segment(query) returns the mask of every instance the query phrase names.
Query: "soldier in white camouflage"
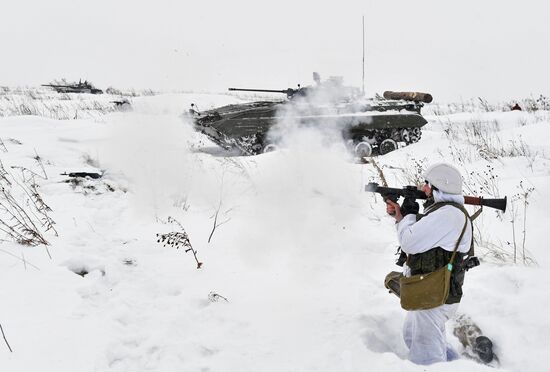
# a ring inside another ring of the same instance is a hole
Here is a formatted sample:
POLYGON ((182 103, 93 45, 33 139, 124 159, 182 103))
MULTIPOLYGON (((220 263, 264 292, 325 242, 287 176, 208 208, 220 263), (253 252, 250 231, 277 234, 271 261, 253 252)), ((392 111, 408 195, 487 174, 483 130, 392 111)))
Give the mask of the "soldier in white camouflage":
POLYGON ((464 278, 461 261, 471 248, 472 238, 472 222, 465 223, 464 197, 462 195, 462 178, 460 172, 454 166, 444 163, 437 163, 428 168, 424 175, 426 181, 422 189, 433 203, 425 208, 423 216, 418 214, 419 206, 414 200, 404 201, 401 207, 388 199, 386 211, 395 218, 398 239, 407 258, 403 266, 403 276, 431 273, 448 264, 456 247, 457 252, 453 264, 450 292, 445 304, 426 310, 418 310, 408 311, 403 329, 404 340, 409 350, 409 359, 414 363, 424 365, 456 359, 459 355, 446 341, 445 323, 455 315, 462 295, 462 285, 464 278))

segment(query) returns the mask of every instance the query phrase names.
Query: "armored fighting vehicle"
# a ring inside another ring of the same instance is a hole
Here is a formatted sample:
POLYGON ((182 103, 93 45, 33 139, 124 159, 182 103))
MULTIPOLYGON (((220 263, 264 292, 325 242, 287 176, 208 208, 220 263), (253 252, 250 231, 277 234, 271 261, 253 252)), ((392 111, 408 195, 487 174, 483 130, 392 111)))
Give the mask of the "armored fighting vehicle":
POLYGON ((78 83, 56 84, 44 84, 41 86, 49 87, 53 88, 56 92, 61 93, 81 93, 102 94, 103 91, 94 87, 93 85, 86 80, 83 83, 80 79, 78 83))
POLYGON ((281 90, 229 88, 230 91, 241 91, 286 94, 287 100, 259 101, 241 104, 232 104, 199 113, 194 104, 189 111, 193 118, 195 129, 205 134, 214 142, 225 149, 238 148, 245 154, 252 155, 274 150, 284 135, 284 131, 272 130, 280 126, 285 120, 297 125, 316 126, 330 126, 337 128, 349 148, 361 157, 377 154, 386 154, 398 148, 399 144, 408 145, 418 141, 421 136, 421 129, 427 122, 420 112, 422 105, 433 101, 430 94, 415 92, 384 92, 384 98, 364 99, 356 88, 344 87, 339 79, 321 83, 317 80, 318 86, 291 88, 281 90))

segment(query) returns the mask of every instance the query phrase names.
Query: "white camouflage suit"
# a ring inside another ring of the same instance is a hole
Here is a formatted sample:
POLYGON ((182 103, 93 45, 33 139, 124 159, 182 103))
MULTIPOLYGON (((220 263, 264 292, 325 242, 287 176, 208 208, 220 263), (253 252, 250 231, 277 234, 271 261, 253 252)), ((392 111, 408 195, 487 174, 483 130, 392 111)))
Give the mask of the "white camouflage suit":
MULTIPOLYGON (((445 322, 453 317, 458 307, 458 303, 450 305, 446 304, 427 310, 408 311, 405 321, 403 331, 404 340, 409 350, 409 358, 413 363, 425 365, 448 360, 456 358, 457 354, 446 341, 445 322)), ((417 222, 414 214, 406 215, 397 225, 397 233, 402 251, 408 254, 415 254, 425 252, 435 247, 440 247, 448 251, 453 251, 465 223, 465 216, 463 212, 454 206, 446 205, 427 215, 417 222)), ((447 194, 437 190, 433 190, 434 202, 453 202, 464 205, 464 199, 462 195, 447 194)), ((468 223, 463 237, 458 248, 459 252, 465 253, 469 251, 472 237, 472 224, 468 223)), ((410 270, 405 264, 402 271, 405 276, 410 276, 410 270)))

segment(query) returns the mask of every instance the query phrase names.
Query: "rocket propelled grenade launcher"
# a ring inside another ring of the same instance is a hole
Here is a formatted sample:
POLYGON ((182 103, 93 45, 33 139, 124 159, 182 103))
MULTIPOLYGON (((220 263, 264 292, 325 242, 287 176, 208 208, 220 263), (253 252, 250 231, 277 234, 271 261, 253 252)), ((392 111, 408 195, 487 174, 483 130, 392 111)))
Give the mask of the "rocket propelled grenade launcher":
MULTIPOLYGON (((426 194, 415 186, 406 186, 402 188, 394 188, 379 186, 378 183, 368 183, 365 187, 365 191, 379 193, 385 200, 388 199, 396 203, 399 197, 417 199, 427 199, 426 194)), ((507 197, 496 199, 489 199, 481 197, 469 196, 464 196, 465 204, 484 206, 497 209, 505 213, 507 202, 507 197)))

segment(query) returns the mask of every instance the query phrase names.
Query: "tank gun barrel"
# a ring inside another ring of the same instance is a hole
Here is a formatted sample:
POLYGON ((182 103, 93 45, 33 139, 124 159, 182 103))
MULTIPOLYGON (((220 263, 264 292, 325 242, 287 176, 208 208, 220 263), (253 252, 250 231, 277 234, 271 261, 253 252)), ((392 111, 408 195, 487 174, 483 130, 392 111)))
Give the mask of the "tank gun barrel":
POLYGON ((50 87, 72 88, 79 88, 84 87, 82 88, 90 87, 91 89, 92 85, 86 82, 85 83, 65 84, 41 84, 41 86, 50 87))
POLYGON ((41 86, 48 87, 60 87, 69 88, 72 86, 67 85, 51 84, 41 84, 41 86))
POLYGON ((290 88, 281 90, 263 89, 240 88, 239 88, 228 88, 229 91, 242 91, 255 92, 276 93, 285 93, 289 98, 295 95, 299 90, 300 89, 294 89, 290 88))

